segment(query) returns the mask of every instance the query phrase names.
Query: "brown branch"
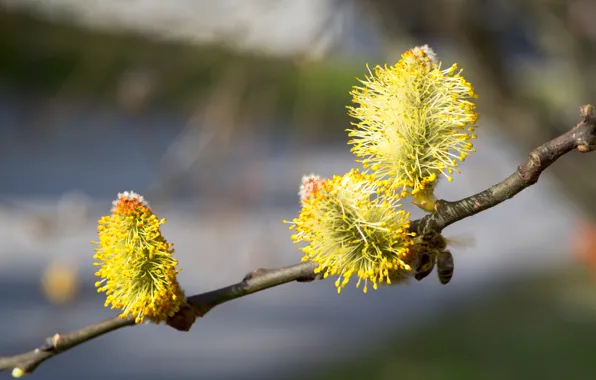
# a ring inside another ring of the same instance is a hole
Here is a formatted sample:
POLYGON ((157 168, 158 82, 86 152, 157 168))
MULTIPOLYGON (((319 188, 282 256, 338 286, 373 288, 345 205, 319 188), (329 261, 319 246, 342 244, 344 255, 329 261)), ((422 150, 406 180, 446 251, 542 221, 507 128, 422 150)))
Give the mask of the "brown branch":
MULTIPOLYGON (((315 264, 309 262, 275 269, 258 269, 246 275, 242 281, 236 284, 216 290, 189 297, 187 301, 190 306, 182 309, 166 323, 178 330, 188 331, 194 322, 196 317, 205 315, 210 309, 222 303, 263 290, 293 281, 304 282, 311 282, 319 277, 314 274, 315 264)), ((35 349, 26 353, 8 357, 0 357, 0 370, 13 370, 13 376, 32 372, 44 361, 87 341, 115 330, 135 324, 134 318, 125 318, 115 317, 68 334, 57 334, 46 339, 46 343, 35 349)))
MULTIPOLYGON (((596 114, 592 106, 587 105, 581 108, 582 121, 566 133, 539 147, 530 153, 528 161, 522 165, 510 176, 486 190, 462 200, 451 202, 442 200, 438 201, 434 212, 422 218, 412 222, 411 229, 421 234, 432 232, 439 232, 451 224, 495 206, 514 196, 526 188, 536 183, 542 172, 563 155, 575 149, 584 153, 596 150, 596 114)), ((246 275, 241 282, 223 288, 189 297, 186 306, 168 320, 168 324, 178 330, 188 331, 198 316, 202 317, 217 305, 260 291, 294 281, 309 282, 321 278, 320 274, 314 274, 316 264, 309 262, 275 269, 258 269, 246 275)), ((47 340, 45 344, 30 352, 9 357, 0 357, 0 370, 14 369, 13 375, 31 372, 44 361, 58 354, 94 338, 121 328, 134 325, 134 320, 116 317, 97 324, 92 325, 72 333, 62 335, 57 334, 47 340)))
POLYGON ((258 269, 246 275, 244 279, 239 283, 216 290, 189 297, 186 301, 196 310, 197 316, 203 316, 214 307, 221 304, 250 294, 293 281, 304 282, 309 282, 319 278, 313 273, 318 264, 308 262, 276 269, 258 269))
POLYGON ((13 356, 0 358, 0 370, 13 370, 13 376, 18 377, 20 371, 24 373, 32 372, 39 365, 46 360, 60 353, 99 336, 124 327, 134 325, 134 318, 123 319, 119 317, 115 317, 68 334, 56 334, 52 337, 47 338, 45 343, 37 348, 26 353, 13 356))
POLYGON ((516 171, 504 180, 479 193, 458 201, 451 202, 443 200, 438 201, 434 212, 418 220, 412 222, 411 229, 420 234, 431 231, 440 232, 449 225, 493 207, 513 197, 526 188, 536 183, 542 172, 563 155, 575 149, 583 153, 591 152, 596 149, 596 113, 593 106, 585 105, 580 108, 582 120, 570 130, 562 135, 542 145, 530 152, 528 161, 518 167, 516 171))

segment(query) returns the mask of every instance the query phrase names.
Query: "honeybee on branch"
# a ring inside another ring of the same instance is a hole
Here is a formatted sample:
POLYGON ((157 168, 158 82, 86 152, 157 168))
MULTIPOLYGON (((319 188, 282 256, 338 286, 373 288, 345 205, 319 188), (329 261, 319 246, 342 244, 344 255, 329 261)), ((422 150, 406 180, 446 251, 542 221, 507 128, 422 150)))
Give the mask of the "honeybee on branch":
POLYGON ((416 280, 420 281, 426 277, 433 271, 436 265, 438 279, 441 284, 445 285, 450 282, 454 272, 454 261, 452 253, 447 248, 448 246, 458 248, 468 248, 474 246, 474 239, 470 236, 465 236, 450 238, 446 238, 438 233, 426 234, 418 238, 413 248, 416 254, 415 275, 416 280))

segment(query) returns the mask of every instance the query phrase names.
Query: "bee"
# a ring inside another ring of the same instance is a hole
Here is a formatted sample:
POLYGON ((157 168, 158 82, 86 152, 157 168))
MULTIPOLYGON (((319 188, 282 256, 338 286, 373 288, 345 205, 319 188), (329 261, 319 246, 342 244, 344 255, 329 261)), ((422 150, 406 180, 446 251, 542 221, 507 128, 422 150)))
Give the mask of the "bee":
POLYGON ((415 276, 416 280, 420 281, 426 277, 433 271, 436 265, 438 279, 441 284, 445 285, 450 282, 454 272, 454 259, 452 253, 446 248, 449 246, 463 248, 467 248, 473 246, 474 242, 472 237, 467 237, 445 238, 440 234, 434 233, 423 236, 415 245, 416 262, 415 269, 415 276))

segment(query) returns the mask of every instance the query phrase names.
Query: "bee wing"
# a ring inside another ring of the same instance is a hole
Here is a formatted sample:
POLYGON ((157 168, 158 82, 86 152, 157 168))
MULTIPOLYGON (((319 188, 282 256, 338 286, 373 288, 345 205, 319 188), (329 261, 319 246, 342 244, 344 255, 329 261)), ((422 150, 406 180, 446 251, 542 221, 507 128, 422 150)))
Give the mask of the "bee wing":
POLYGON ((476 243, 475 237, 470 232, 465 234, 459 234, 445 239, 448 246, 462 250, 464 249, 471 248, 475 247, 476 243))

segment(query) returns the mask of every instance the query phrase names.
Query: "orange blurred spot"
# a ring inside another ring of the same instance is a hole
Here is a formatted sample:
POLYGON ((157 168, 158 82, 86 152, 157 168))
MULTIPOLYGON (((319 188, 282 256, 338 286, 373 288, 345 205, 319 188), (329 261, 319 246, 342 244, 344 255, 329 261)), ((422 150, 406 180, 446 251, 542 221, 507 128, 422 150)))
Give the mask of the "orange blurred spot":
POLYGON ((41 282, 42 291, 48 300, 53 303, 59 305, 63 305, 71 302, 77 297, 79 290, 79 286, 78 271, 76 267, 70 263, 64 262, 54 261, 47 267, 42 277, 41 282))
POLYGON ((590 271, 596 276, 596 221, 583 220, 579 224, 573 237, 572 244, 572 250, 574 258, 583 264, 587 266, 590 271))

